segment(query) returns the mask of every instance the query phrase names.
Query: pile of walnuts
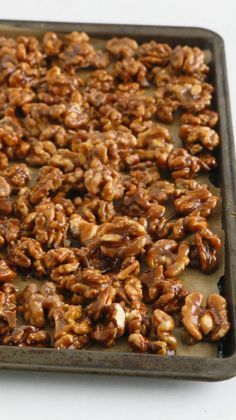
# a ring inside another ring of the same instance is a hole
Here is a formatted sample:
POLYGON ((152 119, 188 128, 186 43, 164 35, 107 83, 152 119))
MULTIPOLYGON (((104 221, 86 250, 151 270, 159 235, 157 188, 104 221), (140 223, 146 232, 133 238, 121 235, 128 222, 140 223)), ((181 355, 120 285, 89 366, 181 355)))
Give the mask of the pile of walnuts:
POLYGON ((188 265, 209 274, 217 269, 220 238, 209 228, 208 219, 217 206, 218 199, 205 184, 200 183, 195 179, 200 172, 208 172, 217 166, 214 151, 219 144, 219 136, 215 130, 219 115, 210 109, 213 87, 207 81, 209 69, 205 62, 204 53, 198 47, 178 46, 174 48, 153 40, 139 45, 135 40, 127 38, 113 38, 107 41, 105 50, 96 50, 85 33, 73 32, 62 37, 49 32, 40 40, 33 37, 0 38, 0 245, 1 249, 0 270, 0 343, 4 345, 33 346, 78 349, 85 348, 96 342, 107 347, 113 346, 120 337, 126 336, 132 350, 163 355, 175 353, 177 343, 174 332, 176 313, 180 318, 192 344, 204 339, 216 341, 224 337, 230 328, 225 299, 217 294, 208 296, 205 304, 201 292, 189 293, 179 278, 188 265), (168 129, 159 123, 171 123, 177 111, 181 114, 180 137, 183 143, 182 147, 176 147, 168 129), (15 285, 18 272, 26 279, 25 287, 19 291, 15 285), (16 318, 20 313, 26 324, 20 325, 16 318), (167 214, 171 203, 174 214, 167 214), (50 335, 46 327, 49 323, 51 327, 50 335))

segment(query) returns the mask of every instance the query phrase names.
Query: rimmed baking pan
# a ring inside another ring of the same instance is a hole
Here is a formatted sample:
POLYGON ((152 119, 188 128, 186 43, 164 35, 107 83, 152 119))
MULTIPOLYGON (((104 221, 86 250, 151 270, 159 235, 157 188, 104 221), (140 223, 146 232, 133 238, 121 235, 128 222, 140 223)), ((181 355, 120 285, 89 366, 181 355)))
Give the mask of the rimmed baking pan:
POLYGON ((124 351, 76 350, 61 350, 41 348, 23 348, 0 346, 0 368, 57 371, 107 373, 112 374, 178 378, 205 380, 221 380, 233 377, 236 373, 236 344, 235 327, 236 295, 235 291, 236 255, 236 186, 235 155, 231 119, 224 45, 222 38, 214 32, 200 28, 168 27, 100 24, 60 23, 20 21, 1 21, 0 23, 0 36, 13 36, 33 34, 40 36, 43 32, 52 31, 63 33, 74 31, 86 31, 92 38, 105 39, 115 36, 129 36, 136 39, 140 42, 155 39, 161 42, 166 42, 173 46, 180 44, 185 45, 196 46, 211 52, 211 75, 215 88, 215 107, 220 116, 219 131, 222 140, 219 152, 219 166, 217 176, 217 186, 221 189, 222 203, 222 224, 225 234, 225 271, 218 284, 220 292, 224 295, 228 302, 231 325, 231 330, 226 339, 220 345, 217 357, 205 357, 176 355, 172 357, 165 357, 148 354, 136 354, 124 351))

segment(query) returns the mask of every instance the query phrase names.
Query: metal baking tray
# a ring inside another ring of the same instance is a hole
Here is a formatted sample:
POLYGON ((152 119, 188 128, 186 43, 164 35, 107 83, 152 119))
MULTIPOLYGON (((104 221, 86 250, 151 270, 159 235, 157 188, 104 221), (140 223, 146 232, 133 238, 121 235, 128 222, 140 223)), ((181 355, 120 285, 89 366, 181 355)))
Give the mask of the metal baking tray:
POLYGON ((82 372, 160 377, 203 380, 222 380, 230 378, 236 375, 236 282, 234 275, 236 276, 236 183, 235 154, 230 109, 224 45, 223 39, 216 33, 206 29, 187 27, 168 27, 131 25, 64 23, 0 20, 0 36, 17 36, 21 34, 40 36, 43 32, 52 31, 63 33, 74 31, 85 31, 92 37, 106 39, 115 36, 130 36, 141 42, 156 38, 160 42, 166 42, 173 46, 179 44, 197 46, 205 50, 209 50, 212 56, 211 69, 211 80, 215 86, 214 105, 219 114, 220 120, 218 130, 222 139, 218 158, 220 165, 216 174, 217 185, 221 190, 223 204, 222 208, 222 223, 225 234, 225 272, 218 284, 219 290, 227 299, 232 327, 227 337, 220 346, 217 357, 178 356, 166 357, 149 354, 138 354, 125 352, 85 350, 61 350, 41 348, 23 348, 0 346, 0 367, 7 369, 19 369, 73 372, 82 372))

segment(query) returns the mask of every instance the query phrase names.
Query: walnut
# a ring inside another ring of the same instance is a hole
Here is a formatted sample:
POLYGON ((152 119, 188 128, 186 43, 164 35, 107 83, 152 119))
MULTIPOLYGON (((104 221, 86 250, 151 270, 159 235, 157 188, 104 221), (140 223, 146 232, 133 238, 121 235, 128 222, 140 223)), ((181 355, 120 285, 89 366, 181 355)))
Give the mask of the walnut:
POLYGON ((170 134, 167 129, 156 124, 153 124, 153 126, 147 130, 139 134, 138 137, 137 148, 138 148, 137 152, 141 160, 152 160, 156 161, 158 167, 162 168, 166 168, 168 158, 170 154, 173 149, 172 139, 170 134))
POLYGON ((123 193, 122 179, 122 175, 112 168, 100 164, 95 167, 89 169, 85 172, 84 177, 85 186, 88 192, 93 195, 100 194, 101 198, 107 201, 111 201, 114 199, 118 199, 122 197, 123 193))
POLYGON ((30 202, 34 204, 36 204, 46 197, 47 197, 50 192, 54 192, 61 186, 62 182, 62 173, 59 169, 50 167, 51 166, 45 166, 40 170, 37 182, 37 184, 31 191, 30 198, 30 202))
POLYGON ((207 300, 206 309, 202 308, 202 303, 203 297, 201 293, 195 292, 188 295, 185 300, 185 304, 182 309, 182 321, 189 334, 197 341, 203 340, 203 335, 211 334, 211 338, 213 341, 217 341, 227 334, 231 325, 228 321, 228 316, 226 307, 226 303, 225 299, 221 296, 217 294, 213 294, 208 296, 207 300))
POLYGON ((148 189, 148 192, 149 200, 154 201, 156 201, 161 204, 165 204, 169 199, 173 197, 174 191, 174 184, 164 180, 158 180, 150 185, 148 189))
POLYGON ((51 141, 58 147, 64 147, 68 145, 69 137, 69 136, 64 127, 60 125, 56 124, 50 124, 42 130, 39 140, 44 143, 44 142, 51 141))
POLYGON ((169 169, 171 172, 172 177, 176 179, 179 178, 192 178, 194 177, 202 170, 203 166, 201 161, 198 157, 194 156, 191 156, 188 152, 188 151, 182 148, 178 148, 173 150, 170 154, 168 158, 168 165, 169 169))
POLYGON ((20 233, 20 222, 18 219, 8 218, 10 219, 5 219, 1 221, 0 222, 0 246, 2 246, 5 242, 8 243, 15 242, 18 237, 20 233))
POLYGON ((16 294, 17 290, 15 286, 11 284, 7 283, 0 285, 0 335, 4 334, 10 330, 8 329, 14 328, 16 325, 16 294))
POLYGON ((211 340, 213 341, 217 341, 226 335, 230 328, 230 324, 228 320, 227 304, 225 299, 221 296, 217 294, 213 294, 208 296, 206 304, 206 310, 209 311, 213 318, 213 327, 211 333, 211 340))
POLYGON ((137 261, 135 257, 128 257, 122 261, 121 268, 116 277, 119 280, 123 280, 127 279, 130 275, 132 275, 136 276, 140 271, 140 265, 138 259, 137 261))
POLYGON ((56 33, 52 32, 48 32, 44 35, 43 40, 43 46, 44 50, 47 55, 47 56, 51 56, 58 55, 60 52, 62 46, 62 42, 58 37, 56 33))
POLYGON ((195 243, 195 247, 191 249, 190 254, 190 265, 195 268, 198 267, 204 272, 206 273, 210 273, 214 272, 217 268, 218 266, 218 262, 216 250, 209 241, 210 240, 203 239, 203 238, 200 233, 196 233, 194 236, 195 243))
POLYGON ((30 211, 31 207, 29 200, 30 189, 26 187, 27 188, 20 188, 19 192, 18 190, 18 195, 15 202, 15 212, 20 215, 18 216, 24 217, 28 215, 30 211))
POLYGON ((174 200, 174 206, 178 213, 185 215, 192 213, 197 214, 204 217, 208 217, 216 207, 218 201, 218 197, 213 195, 209 190, 207 185, 203 185, 203 187, 195 189, 196 190, 187 191, 178 198, 174 200))
POLYGON ((27 165, 23 163, 17 163, 9 167, 4 171, 4 175, 10 185, 12 189, 13 190, 17 190, 22 187, 26 186, 30 179, 30 171, 27 165))
POLYGON ((6 169, 8 165, 8 157, 5 153, 1 152, 0 153, 0 170, 6 169))
POLYGON ((60 284, 61 280, 65 277, 74 274, 78 269, 80 265, 79 259, 77 258, 76 254, 72 248, 60 248, 54 249, 50 249, 44 256, 44 263, 46 268, 50 273, 51 280, 55 282, 60 284))
POLYGON ((163 270, 163 266, 161 265, 156 266, 153 270, 149 270, 140 274, 140 279, 144 287, 144 293, 145 301, 153 301, 156 299, 160 292, 159 293, 160 287, 160 282, 164 279, 163 270))
POLYGON ((203 126, 207 126, 211 128, 212 128, 217 124, 218 120, 218 114, 217 112, 206 109, 202 111, 200 111, 202 112, 197 114, 189 113, 183 113, 180 118, 181 123, 184 124, 194 125, 199 126, 199 125, 203 126))
POLYGON ((152 305, 154 309, 158 308, 169 314, 179 312, 184 304, 185 299, 189 292, 183 286, 181 281, 175 278, 173 279, 160 280, 156 285, 158 293, 158 297, 152 305))
POLYGON ((91 334, 91 338, 96 341, 97 341, 107 347, 114 345, 115 339, 122 336, 124 334, 125 326, 125 313, 122 307, 119 303, 113 303, 107 307, 107 311, 104 323, 98 323, 95 328, 91 334))
POLYGON ((111 220, 115 215, 115 209, 113 203, 102 200, 96 197, 88 197, 83 200, 82 207, 81 212, 82 210, 82 215, 88 222, 93 223, 103 223, 111 220))
POLYGON ((153 313, 153 323, 156 329, 156 333, 158 338, 159 339, 167 344, 168 350, 172 351, 176 350, 177 342, 175 338, 172 334, 172 330, 174 329, 175 325, 173 320, 170 315, 167 314, 163 311, 159 309, 155 309, 153 313))
POLYGON ((9 196, 11 192, 11 187, 10 185, 3 176, 0 176, 0 198, 4 198, 9 196))
POLYGON ((102 253, 106 256, 112 258, 118 258, 122 259, 133 256, 137 255, 142 251, 144 247, 147 242, 147 235, 145 230, 143 226, 139 223, 133 220, 126 216, 122 217, 115 217, 112 222, 105 223, 99 228, 97 236, 97 244, 100 248, 102 253))
POLYGON ((23 268, 27 268, 35 265, 35 262, 39 260, 43 257, 43 251, 40 244, 37 240, 30 238, 29 238, 22 236, 16 243, 11 246, 10 251, 10 259, 11 263, 15 265, 23 268))
POLYGON ((53 312, 53 320, 55 324, 54 337, 54 348, 60 348, 81 349, 89 343, 89 338, 91 331, 91 327, 89 318, 83 317, 82 307, 73 305, 64 304, 63 306, 56 308, 53 312))
POLYGON ((205 126, 196 126, 185 124, 180 127, 179 136, 183 141, 186 148, 191 154, 199 154, 204 148, 211 151, 215 149, 219 144, 219 136, 214 130, 209 127, 205 126))
POLYGON ((67 276, 63 279, 60 284, 60 288, 71 291, 71 292, 75 293, 74 298, 77 297, 82 303, 86 300, 90 300, 95 298, 98 296, 110 285, 111 281, 109 275, 102 274, 100 270, 92 268, 87 267, 82 270, 75 275, 67 276))
POLYGON ((91 304, 87 306, 86 311, 87 315, 95 321, 97 321, 102 318, 112 303, 113 303, 115 295, 115 291, 113 287, 111 286, 107 286, 99 295, 96 300, 91 303, 91 304))
POLYGON ((0 259, 0 283, 10 282, 16 277, 16 273, 12 270, 4 259, 0 259))
POLYGON ((143 87, 148 86, 148 82, 146 78, 147 70, 145 66, 140 61, 136 60, 132 57, 127 57, 129 58, 125 58, 121 61, 117 61, 114 66, 113 71, 114 76, 120 79, 125 82, 136 81, 143 87))
POLYGON ((145 353, 152 353, 160 355, 164 355, 168 354, 168 351, 166 342, 157 340, 151 340, 145 337, 142 334, 134 333, 129 336, 128 341, 129 345, 134 352, 145 353))
POLYGON ((174 70, 178 71, 182 71, 184 73, 194 75, 200 78, 204 78, 205 75, 209 70, 208 66, 205 63, 205 59, 204 54, 202 50, 196 47, 192 48, 187 46, 178 46, 173 49, 170 58, 170 64, 174 70))
POLYGON ((178 245, 176 241, 167 239, 163 239, 154 243, 152 247, 147 251, 146 258, 147 265, 151 268, 153 268, 159 264, 164 265, 165 269, 164 273, 165 277, 174 277, 180 274, 185 268, 189 264, 189 260, 188 256, 190 248, 187 243, 183 242, 178 245))
POLYGON ((29 213, 24 220, 24 226, 27 231, 31 231, 39 243, 49 248, 51 247, 56 248, 65 243, 66 241, 67 231, 69 226, 66 215, 64 209, 62 205, 53 203, 51 199, 44 199, 35 207, 35 211, 33 213, 29 213))
POLYGON ((111 39, 106 43, 106 48, 111 54, 115 56, 128 58, 129 57, 133 57, 138 49, 138 45, 136 41, 132 39, 126 37, 120 38, 115 37, 111 39))
POLYGON ((132 121, 133 118, 140 118, 143 120, 149 120, 154 114, 156 110, 155 101, 153 97, 145 95, 138 93, 132 93, 124 92, 118 96, 115 105, 117 109, 123 116, 127 120, 127 124, 132 121))
POLYGON ((152 41, 145 43, 141 44, 140 48, 139 46, 140 61, 149 67, 154 66, 164 66, 168 64, 172 50, 170 46, 167 44, 163 44, 155 42, 157 41, 152 40, 152 41))
POLYGON ((47 281, 40 289, 33 283, 28 284, 18 295, 18 308, 21 313, 23 313, 25 320, 30 324, 36 327, 40 328, 44 326, 46 321, 45 316, 46 311, 47 311, 49 319, 53 319, 54 310, 64 305, 61 297, 56 292, 54 284, 47 281))
POLYGON ((126 330, 127 328, 129 334, 141 334, 145 336, 150 332, 151 326, 151 318, 148 312, 147 306, 142 303, 143 302, 138 302, 136 301, 131 303, 131 308, 129 308, 125 310, 126 320, 126 330))
POLYGON ((71 233, 74 238, 78 238, 82 244, 86 244, 95 238, 95 237, 97 233, 98 227, 96 224, 88 222, 82 218, 79 214, 73 214, 70 218, 69 227, 70 225, 70 231, 71 233))
POLYGON ((133 184, 137 185, 137 186, 145 188, 150 185, 156 181, 160 179, 160 174, 158 169, 155 163, 150 161, 145 161, 147 162, 142 162, 131 166, 130 169, 130 175, 131 179, 129 181, 133 184))
POLYGON ((47 165, 53 155, 57 153, 57 151, 56 147, 53 142, 49 141, 44 141, 42 142, 35 139, 34 138, 31 142, 28 156, 26 158, 26 162, 33 166, 36 166, 47 165))
POLYGON ((22 326, 14 328, 9 331, 5 335, 2 339, 2 344, 5 345, 24 347, 49 347, 50 341, 50 337, 47 331, 32 326, 26 325, 28 326, 22 326))
POLYGON ((85 33, 81 32, 81 33, 77 32, 73 32, 65 36, 65 40, 66 42, 59 56, 63 66, 69 70, 71 67, 76 68, 80 68, 89 65, 90 59, 93 54, 94 56, 94 51, 93 47, 89 43, 89 38, 85 33))

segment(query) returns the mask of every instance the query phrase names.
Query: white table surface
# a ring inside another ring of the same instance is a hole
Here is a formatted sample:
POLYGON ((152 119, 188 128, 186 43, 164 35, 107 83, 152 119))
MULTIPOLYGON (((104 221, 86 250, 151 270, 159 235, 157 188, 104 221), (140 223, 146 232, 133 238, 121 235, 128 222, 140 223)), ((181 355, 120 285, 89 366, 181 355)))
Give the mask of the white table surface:
MULTIPOLYGON (((0 371, 0 420, 11 420, 117 420, 125 419, 134 420, 154 420, 185 419, 232 420, 236 418, 236 378, 224 382, 212 383, 176 381, 159 379, 114 377, 94 375, 83 375, 0 371)), ((171 0, 114 0, 2 0, 0 4, 0 17, 8 19, 23 19, 61 21, 132 23, 141 24, 197 26, 208 28, 217 32, 225 39, 234 130, 236 126, 236 55, 235 51, 236 33, 236 2, 228 0, 223 1, 215 0, 171 0)))

